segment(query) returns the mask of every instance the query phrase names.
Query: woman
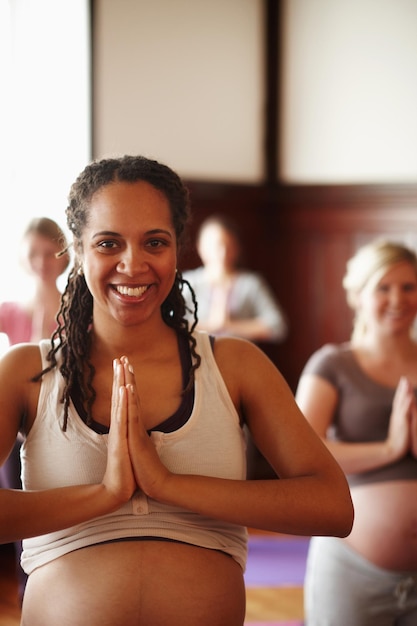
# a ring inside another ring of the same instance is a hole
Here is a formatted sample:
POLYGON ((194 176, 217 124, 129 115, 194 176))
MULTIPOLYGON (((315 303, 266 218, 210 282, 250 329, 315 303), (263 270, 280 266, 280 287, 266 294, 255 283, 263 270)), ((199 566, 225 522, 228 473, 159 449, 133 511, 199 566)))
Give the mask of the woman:
POLYGON ((326 345, 312 356, 302 374, 296 395, 299 406, 348 476, 355 509, 355 521, 351 534, 343 539, 313 538, 310 545, 305 585, 307 626, 407 626, 417 623, 417 410, 415 393, 417 388, 417 345, 412 335, 417 308, 417 257, 413 251, 396 242, 376 241, 362 247, 348 263, 344 283, 349 303, 356 313, 351 342, 340 345, 326 345))
MULTIPOLYGON (((198 329, 217 335, 231 335, 257 342, 272 342, 283 341, 287 335, 288 327, 286 318, 269 286, 260 274, 252 271, 244 270, 241 266, 241 246, 238 228, 231 219, 223 215, 211 215, 200 226, 197 236, 197 250, 202 262, 201 267, 183 272, 184 278, 191 284, 198 303, 198 329)), ((192 313, 190 295, 186 301, 192 313)))
POLYGON ((22 422, 26 437, 22 450, 24 492, 0 491, 0 538, 5 541, 25 536, 22 564, 29 575, 22 611, 22 626, 113 626, 120 625, 242 626, 245 614, 244 572, 247 526, 298 534, 312 533, 346 535, 352 526, 353 509, 345 476, 306 421, 280 374, 257 347, 243 340, 221 338, 211 344, 208 334, 191 331, 186 320, 181 277, 176 270, 180 243, 188 217, 187 192, 178 176, 168 167, 146 158, 129 156, 92 163, 79 175, 70 192, 67 221, 74 238, 75 265, 70 273, 54 341, 12 348, 0 363, 1 455, 5 457, 22 422), (282 480, 246 481, 242 423, 246 422, 258 444, 276 468, 282 480))
POLYGON ((20 257, 22 265, 27 274, 33 279, 33 287, 29 294, 25 293, 25 298, 18 301, 5 301, 0 304, 0 332, 6 334, 10 345, 23 342, 36 342, 44 338, 49 338, 57 325, 56 317, 61 301, 61 292, 57 284, 58 279, 67 269, 69 262, 68 254, 57 256, 66 246, 66 241, 62 230, 54 220, 46 217, 40 217, 31 219, 26 228, 22 239, 20 257))
MULTIPOLYGON (((30 220, 24 232, 21 244, 20 259, 24 269, 33 282, 33 287, 29 295, 24 288, 25 298, 19 301, 5 301, 0 304, 0 332, 5 334, 9 345, 26 342, 36 342, 43 338, 49 338, 57 326, 56 316, 60 307, 61 295, 57 282, 69 265, 69 254, 59 254, 67 245, 63 232, 55 221, 46 217, 38 217, 30 220)), ((0 486, 15 489, 21 488, 20 446, 22 441, 19 436, 11 453, 4 465, 0 469, 0 486)), ((17 571, 19 583, 19 600, 22 601, 26 577, 20 566, 21 541, 16 543, 17 571)))

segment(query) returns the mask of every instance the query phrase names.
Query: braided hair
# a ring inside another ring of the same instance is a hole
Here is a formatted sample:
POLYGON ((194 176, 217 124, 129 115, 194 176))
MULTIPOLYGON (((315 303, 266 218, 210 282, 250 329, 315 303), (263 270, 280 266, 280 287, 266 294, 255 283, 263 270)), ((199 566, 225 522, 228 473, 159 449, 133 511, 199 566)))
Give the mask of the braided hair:
MULTIPOLYGON (((91 347, 91 329, 93 313, 93 298, 88 288, 79 263, 75 263, 69 274, 67 284, 61 299, 61 306, 57 316, 58 326, 51 338, 51 346, 47 356, 50 365, 40 372, 33 380, 40 380, 44 374, 58 367, 57 354, 61 350, 62 356, 59 369, 65 381, 62 399, 64 407, 63 431, 67 428, 68 414, 72 391, 76 389, 87 412, 87 425, 92 423, 92 409, 96 396, 93 382, 95 371, 90 359, 91 347)), ((72 233, 76 250, 81 248, 81 240, 84 229, 88 222, 90 205, 94 194, 107 185, 117 181, 134 183, 140 181, 147 182, 164 194, 169 203, 178 247, 182 243, 190 213, 189 198, 188 191, 177 174, 167 166, 142 156, 127 156, 111 158, 95 161, 86 166, 71 187, 66 214, 68 227, 72 233)), ((164 322, 178 333, 187 337, 193 358, 187 385, 183 392, 188 390, 193 386, 195 370, 200 366, 200 357, 196 351, 196 341, 192 333, 197 323, 197 305, 194 293, 188 281, 182 278, 181 272, 177 271, 171 291, 161 306, 161 314, 164 322), (194 322, 190 325, 186 316, 186 307, 182 292, 185 284, 190 290, 194 307, 194 322)))

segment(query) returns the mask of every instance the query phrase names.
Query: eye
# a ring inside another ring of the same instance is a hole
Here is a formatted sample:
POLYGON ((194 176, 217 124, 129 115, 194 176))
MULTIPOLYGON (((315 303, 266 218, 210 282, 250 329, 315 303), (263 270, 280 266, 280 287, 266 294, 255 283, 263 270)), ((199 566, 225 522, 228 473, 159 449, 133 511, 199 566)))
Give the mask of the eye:
POLYGON ((114 240, 102 240, 97 243, 97 248, 98 248, 105 251, 106 250, 112 250, 115 248, 119 247, 117 242, 114 240))
POLYGON ((148 241, 146 245, 150 248, 153 249, 159 249, 159 248, 168 246, 168 242, 164 239, 160 238, 153 238, 148 241))

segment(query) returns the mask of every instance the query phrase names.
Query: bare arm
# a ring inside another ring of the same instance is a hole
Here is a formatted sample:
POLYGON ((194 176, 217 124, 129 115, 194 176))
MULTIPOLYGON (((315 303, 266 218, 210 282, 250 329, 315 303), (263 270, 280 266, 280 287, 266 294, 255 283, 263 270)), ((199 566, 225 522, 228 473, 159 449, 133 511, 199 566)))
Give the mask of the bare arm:
POLYGON ((241 406, 256 444, 277 472, 281 479, 262 481, 239 481, 192 475, 176 475, 169 472, 161 463, 141 423, 138 402, 133 374, 130 380, 129 423, 129 443, 136 480, 146 494, 157 500, 229 522, 266 530, 303 535, 319 534, 345 536, 350 532, 353 521, 353 510, 348 485, 341 469, 300 412, 288 387, 276 368, 260 350, 248 342, 234 339, 216 340, 216 358, 236 406, 241 406))
POLYGON ((110 512, 120 507, 123 502, 102 483, 101 485, 87 485, 40 491, 27 492, 19 490, 0 489, 0 543, 8 543, 16 540, 44 534, 60 530, 110 512))
MULTIPOLYGON (((108 461, 106 471, 101 484, 83 485, 38 491, 0 490, 0 543, 3 543, 56 531, 113 511, 129 500, 136 487, 128 452, 126 391, 123 385, 123 372, 119 365, 115 370, 114 394, 112 400, 111 423, 108 444, 108 461)), ((2 359, 0 365, 0 427, 4 436, 0 439, 0 447, 2 458, 6 457, 15 440, 21 415, 31 411, 37 400, 36 385, 29 380, 40 368, 37 346, 16 347, 2 359)))

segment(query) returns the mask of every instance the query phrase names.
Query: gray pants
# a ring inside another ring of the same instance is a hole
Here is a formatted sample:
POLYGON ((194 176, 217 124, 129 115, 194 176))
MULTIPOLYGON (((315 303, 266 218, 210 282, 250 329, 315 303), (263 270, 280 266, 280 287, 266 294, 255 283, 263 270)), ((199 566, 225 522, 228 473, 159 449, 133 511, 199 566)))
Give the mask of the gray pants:
POLYGON ((313 537, 310 542, 306 571, 304 590, 306 619, 305 626, 417 626, 417 571, 409 572, 394 572, 377 567, 355 552, 339 539, 328 537, 313 537))

